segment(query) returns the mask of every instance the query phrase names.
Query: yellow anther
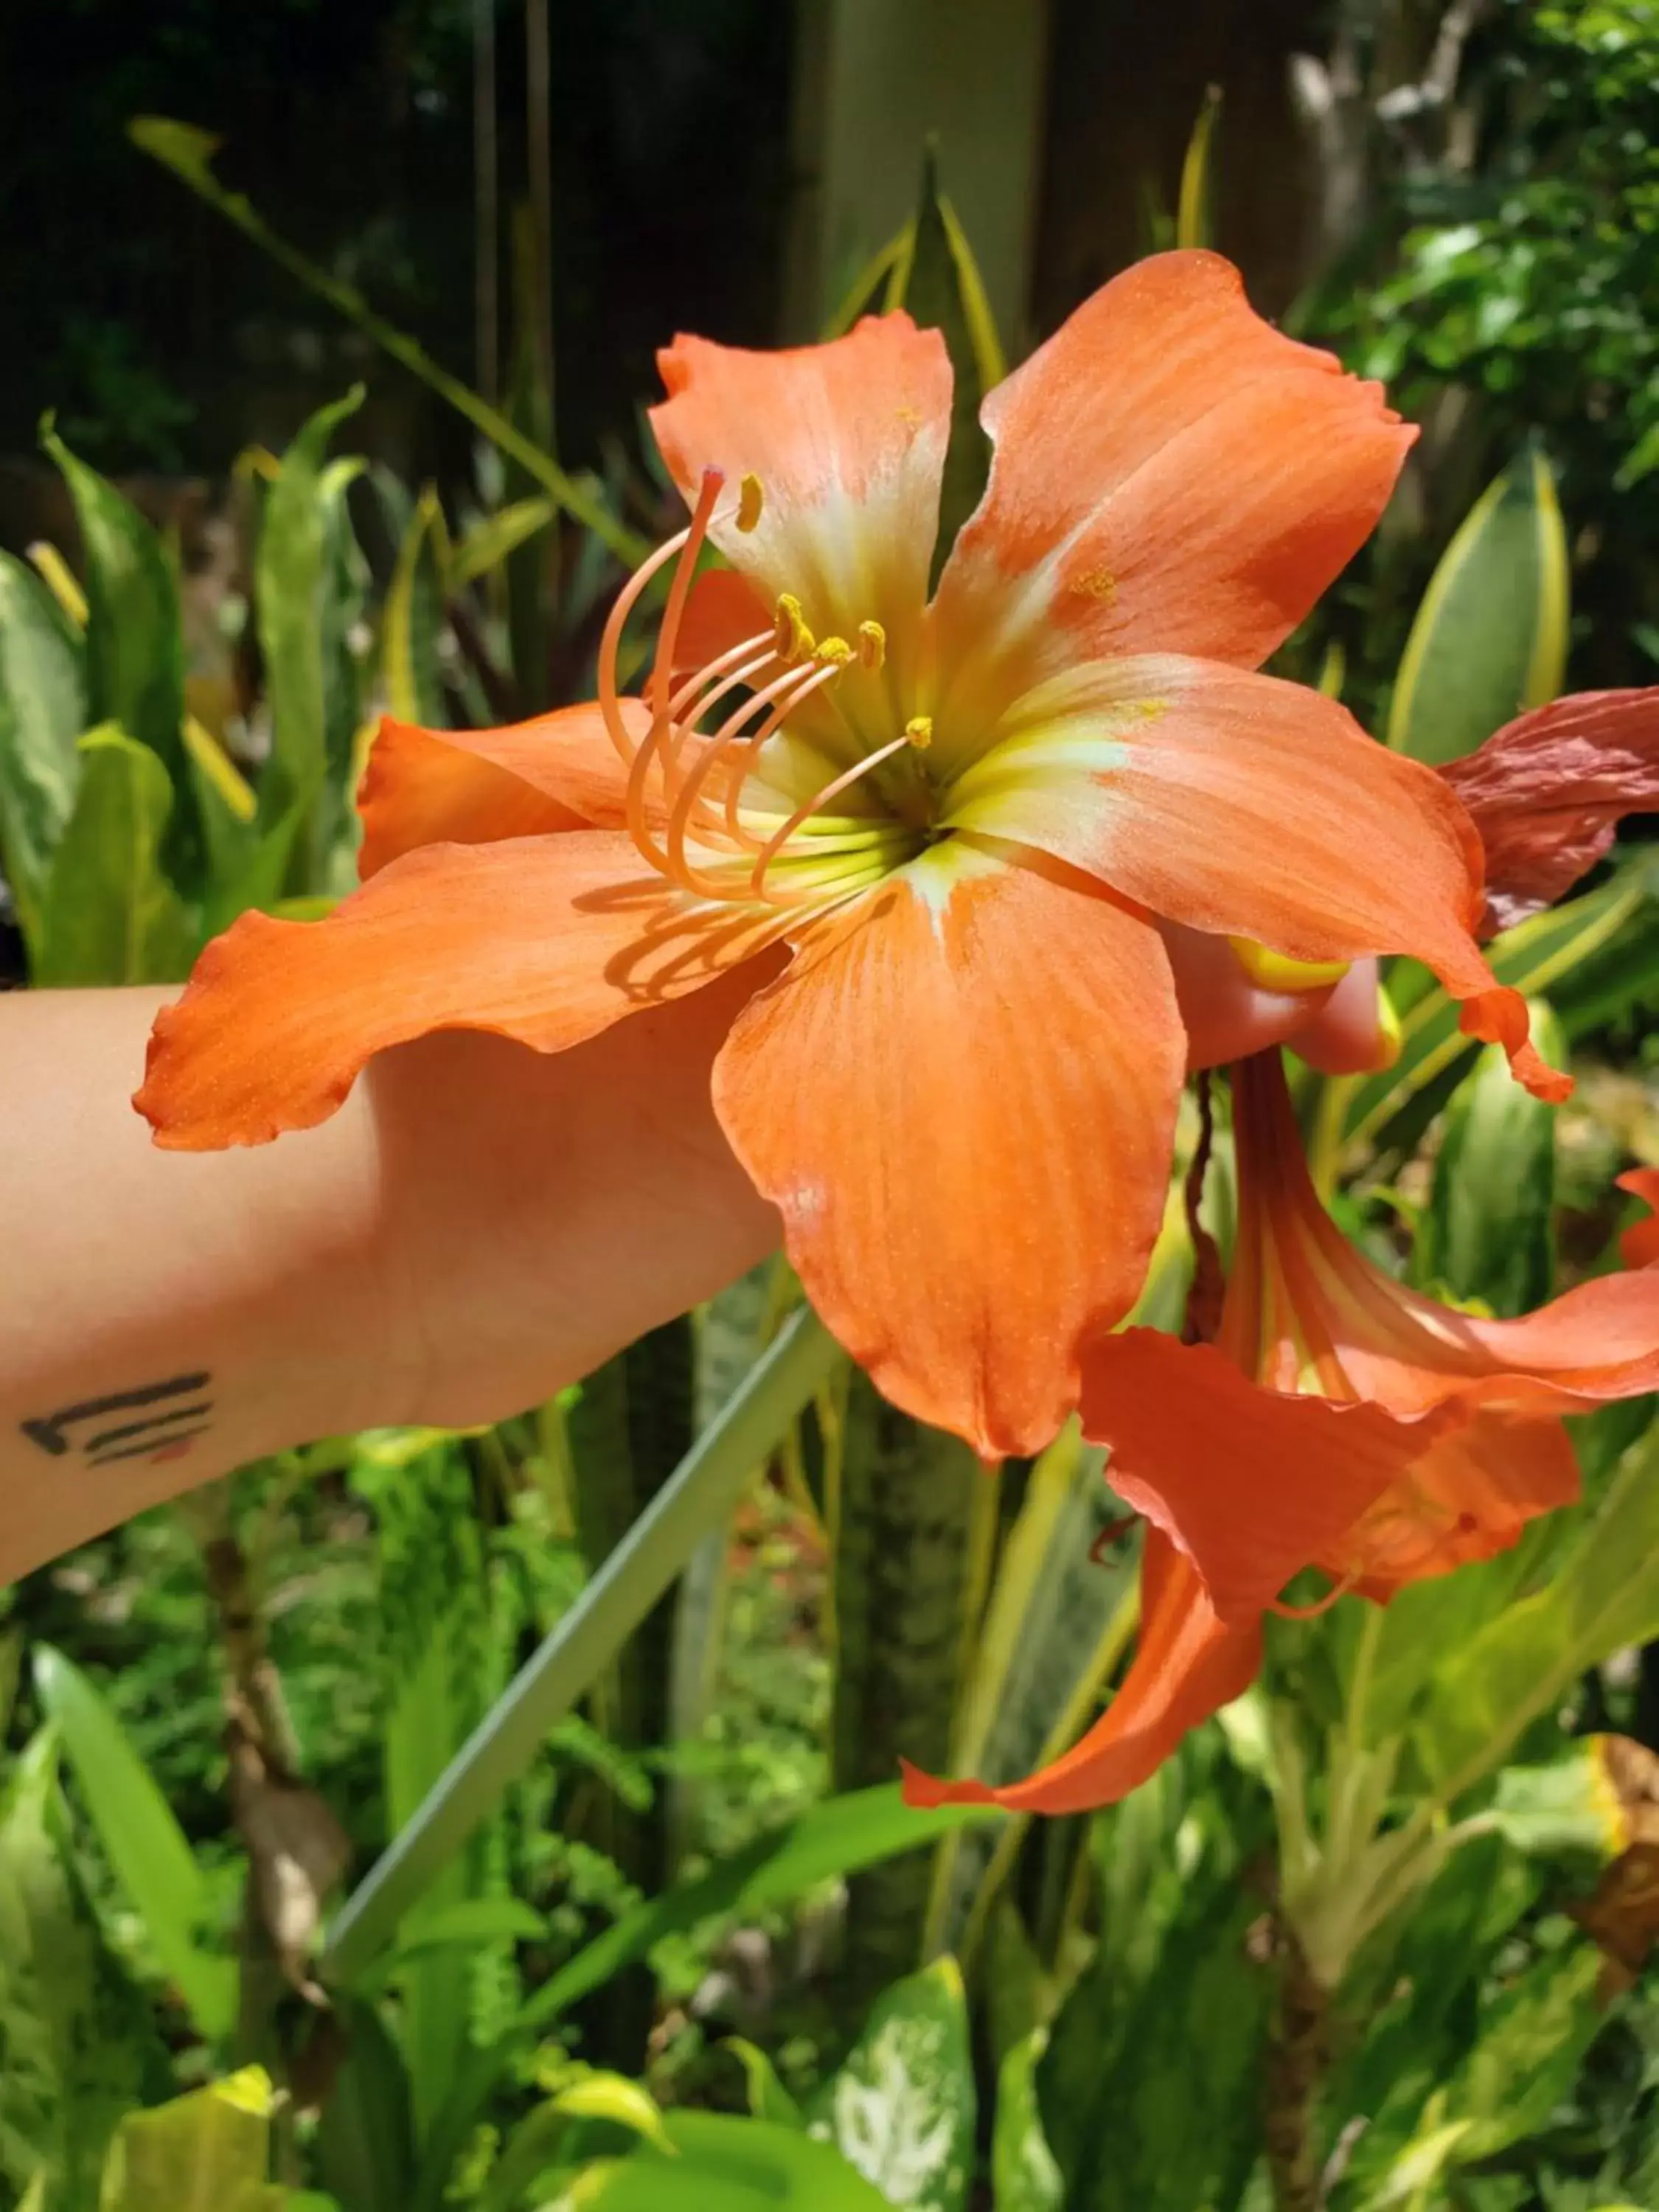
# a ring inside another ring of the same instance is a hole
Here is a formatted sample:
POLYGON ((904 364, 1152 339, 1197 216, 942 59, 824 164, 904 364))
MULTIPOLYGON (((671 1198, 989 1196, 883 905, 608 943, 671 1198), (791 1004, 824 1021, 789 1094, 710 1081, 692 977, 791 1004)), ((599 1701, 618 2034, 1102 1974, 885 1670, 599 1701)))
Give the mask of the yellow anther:
POLYGON ((750 471, 741 477, 736 528, 743 533, 752 532, 761 520, 763 506, 763 488, 759 477, 750 471))
POLYGON ((818 643, 813 656, 820 665, 842 666, 860 657, 846 639, 832 635, 818 643))
POLYGON ((867 620, 860 623, 858 633, 858 657, 862 665, 870 670, 880 670, 884 661, 886 640, 884 627, 878 621, 867 620))
POLYGON ((933 726, 932 716, 919 714, 911 718, 906 724, 903 734, 909 744, 916 750, 925 750, 932 744, 933 726))
POLYGON ((817 648, 813 634, 805 621, 801 604, 793 592, 781 594, 776 604, 775 630, 775 653, 787 665, 811 659, 817 648))
POLYGON ((1309 962, 1297 960, 1273 951, 1255 941, 1236 936, 1228 939, 1232 949, 1250 980, 1263 989, 1279 993, 1310 992, 1335 984, 1348 972, 1349 962, 1309 962))

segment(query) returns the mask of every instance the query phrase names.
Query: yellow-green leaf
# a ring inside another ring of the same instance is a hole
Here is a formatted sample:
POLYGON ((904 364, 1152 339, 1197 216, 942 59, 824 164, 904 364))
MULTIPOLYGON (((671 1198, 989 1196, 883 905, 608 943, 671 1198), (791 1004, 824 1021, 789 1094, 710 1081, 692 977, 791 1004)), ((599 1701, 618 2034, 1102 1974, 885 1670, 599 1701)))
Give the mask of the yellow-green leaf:
POLYGON ((194 944, 194 924, 162 868, 161 857, 176 794, 156 754, 111 725, 88 732, 80 744, 82 770, 74 809, 56 849, 40 902, 34 981, 47 987, 108 985, 177 980, 187 970, 194 944))
POLYGON ((384 683, 389 708, 393 716, 428 727, 443 727, 447 721, 437 652, 442 617, 442 592, 436 549, 442 542, 442 514, 435 490, 428 486, 417 501, 400 544, 384 609, 382 644, 384 683))
POLYGON ((1180 182, 1176 228, 1176 244, 1178 248, 1207 247, 1213 242, 1212 148, 1223 98, 1219 86, 1208 86, 1184 156, 1180 182))
POLYGON ((1565 681, 1570 607, 1568 546, 1553 476, 1540 449, 1525 449, 1484 493, 1458 530, 1436 571, 1416 617, 1398 673, 1388 729, 1389 745, 1431 765, 1462 758, 1522 711, 1558 696, 1565 681))
POLYGON ((270 2121, 274 2104, 270 2081, 261 2069, 252 2067, 226 2080, 149 2111, 133 2113, 121 2124, 111 2149, 100 2200, 100 2212, 266 2212, 270 2121))
POLYGON ((86 725, 84 650, 43 586, 23 563, 0 551, 0 860, 30 951, 38 958, 40 910, 52 859, 72 813, 80 771, 76 739, 86 725))
POLYGON ((451 591, 457 591, 498 567, 510 554, 552 523, 557 514, 557 504, 550 498, 539 496, 520 500, 484 518, 457 541, 447 579, 451 591))

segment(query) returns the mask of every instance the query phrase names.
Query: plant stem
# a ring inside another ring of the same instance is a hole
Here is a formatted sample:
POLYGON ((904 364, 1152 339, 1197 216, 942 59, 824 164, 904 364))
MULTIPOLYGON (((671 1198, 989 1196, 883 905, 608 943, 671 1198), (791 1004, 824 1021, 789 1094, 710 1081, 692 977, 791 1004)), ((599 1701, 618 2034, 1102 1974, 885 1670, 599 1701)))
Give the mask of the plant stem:
POLYGON ((1320 2164, 1315 2137, 1315 2116, 1328 2057, 1328 1996, 1312 1971, 1294 1929, 1282 1921, 1279 1929, 1280 1978, 1278 2009, 1267 2058, 1265 2129, 1267 2152, 1277 2212, 1318 2212, 1321 2195, 1320 2164))
POLYGON ((760 1463, 842 1355, 809 1307, 798 1310, 739 1389, 461 1749, 343 1911, 324 1956, 321 1972, 337 1984, 348 1983, 391 1942, 401 1917, 530 1764, 552 1728, 590 1687, 684 1567, 708 1529, 724 1525, 760 1463))

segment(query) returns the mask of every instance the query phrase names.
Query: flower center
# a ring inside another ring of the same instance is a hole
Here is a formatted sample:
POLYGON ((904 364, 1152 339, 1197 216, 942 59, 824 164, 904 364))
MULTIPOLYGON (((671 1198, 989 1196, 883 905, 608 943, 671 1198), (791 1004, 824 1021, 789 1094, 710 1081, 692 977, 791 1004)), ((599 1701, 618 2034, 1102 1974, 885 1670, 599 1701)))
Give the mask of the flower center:
MULTIPOLYGON (((725 477, 706 470, 690 525, 653 553, 625 585, 609 617, 599 653, 599 696, 608 731, 629 772, 626 825, 642 859, 672 884, 697 897, 736 903, 824 907, 870 885, 921 849, 933 814, 921 776, 887 783, 882 771, 927 749, 932 721, 921 714, 837 773, 811 743, 794 741, 787 726, 811 698, 831 692, 849 670, 879 671, 885 657, 886 635, 878 621, 861 622, 854 638, 815 638, 794 594, 781 594, 773 622, 688 672, 678 661, 678 646, 698 558, 716 518, 725 477), (644 698, 650 720, 642 738, 630 730, 623 714, 618 661, 626 621, 653 578, 674 563, 644 698)), ((758 479, 747 476, 726 520, 746 532, 758 525, 764 501, 758 479)))

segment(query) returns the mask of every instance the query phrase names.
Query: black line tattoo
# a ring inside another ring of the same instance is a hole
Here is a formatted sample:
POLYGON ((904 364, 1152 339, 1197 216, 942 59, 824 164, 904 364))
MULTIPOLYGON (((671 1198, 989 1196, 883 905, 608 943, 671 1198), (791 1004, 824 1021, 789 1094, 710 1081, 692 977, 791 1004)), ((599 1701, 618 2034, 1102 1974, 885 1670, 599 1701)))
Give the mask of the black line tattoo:
POLYGON ((183 1421, 199 1420, 212 1411, 211 1401, 200 1401, 167 1412, 150 1416, 105 1431, 89 1439, 83 1448, 88 1455, 99 1454, 108 1445, 126 1442, 146 1432, 169 1426, 183 1421))
POLYGON ((210 1373, 202 1370, 72 1404, 48 1415, 26 1419, 20 1425, 23 1434, 50 1456, 62 1458, 78 1452, 96 1466, 117 1459, 146 1456, 173 1456, 202 1433, 212 1402, 198 1395, 210 1382, 210 1373), (107 1416, 153 1407, 160 1409, 113 1427, 101 1428, 82 1441, 70 1432, 81 1425, 101 1423, 107 1416), (181 1397, 191 1401, 168 1407, 165 1401, 181 1397), (185 1428, 178 1425, 188 1422, 198 1425, 185 1428))
POLYGON ((185 1445, 207 1431, 208 1425, 204 1424, 165 1437, 102 1453, 89 1461, 93 1467, 100 1467, 116 1462, 141 1457, 162 1458, 174 1456, 185 1445))

